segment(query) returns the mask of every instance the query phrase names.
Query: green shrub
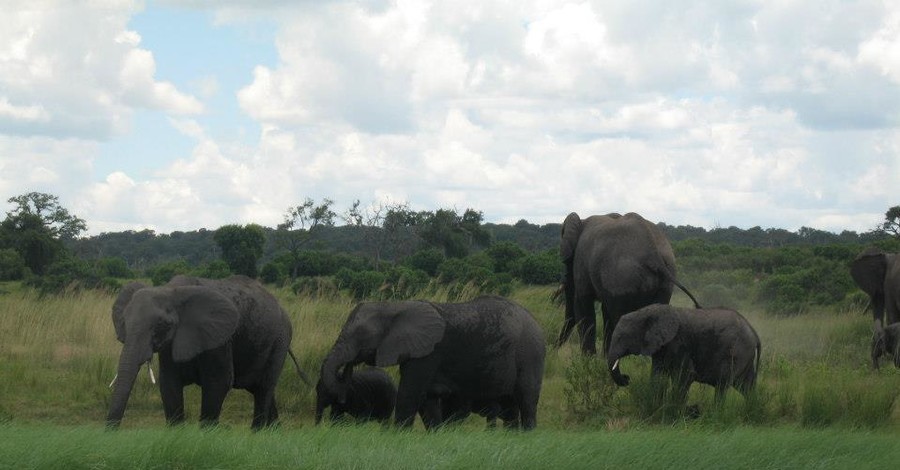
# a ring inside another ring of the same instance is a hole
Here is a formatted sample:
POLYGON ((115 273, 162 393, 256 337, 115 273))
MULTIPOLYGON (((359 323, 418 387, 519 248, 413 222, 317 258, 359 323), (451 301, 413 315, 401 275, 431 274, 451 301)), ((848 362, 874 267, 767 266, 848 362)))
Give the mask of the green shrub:
POLYGON ((199 276, 211 279, 223 279, 233 275, 229 266, 224 260, 214 260, 199 270, 199 276))
POLYGON ((577 421, 601 424, 618 415, 620 411, 616 405, 614 397, 618 387, 612 380, 608 371, 605 360, 598 356, 592 356, 578 355, 572 359, 570 364, 564 371, 565 386, 563 391, 568 411, 577 421))
POLYGON ((421 250, 408 257, 404 262, 407 266, 426 272, 429 276, 434 277, 438 275, 438 268, 446 259, 446 258, 441 250, 434 248, 421 250))
POLYGON ((382 298, 386 299, 403 300, 412 298, 423 292, 428 286, 431 280, 426 272, 405 266, 394 266, 385 271, 385 285, 382 291, 382 298))
POLYGON ((483 252, 491 259, 493 271, 499 273, 510 273, 514 267, 517 260, 523 257, 527 254, 518 244, 508 241, 501 241, 493 244, 483 252))
POLYGON ((287 276, 287 271, 282 263, 270 262, 264 265, 260 271, 260 281, 267 284, 282 284, 287 276))
POLYGON ((179 274, 186 275, 191 272, 191 268, 184 259, 178 259, 180 260, 166 262, 158 265, 150 269, 149 276, 153 285, 158 286, 165 284, 171 280, 174 277, 179 274))
POLYGON ((99 272, 105 277, 124 278, 129 279, 134 278, 134 273, 129 269, 125 260, 120 257, 109 257, 105 258, 101 258, 94 263, 99 272))
POLYGON ((543 252, 529 254, 518 259, 513 263, 512 274, 524 283, 534 285, 547 285, 559 283, 564 266, 555 250, 547 250, 543 252))
POLYGON ((14 249, 9 248, 7 249, 0 249, 0 281, 15 280, 20 280, 24 278, 27 272, 25 262, 21 255, 14 249))
POLYGON ((385 283, 385 274, 375 271, 353 271, 347 268, 343 268, 335 275, 335 279, 339 288, 348 290, 355 300, 360 300, 370 298, 379 298, 381 288, 385 283))

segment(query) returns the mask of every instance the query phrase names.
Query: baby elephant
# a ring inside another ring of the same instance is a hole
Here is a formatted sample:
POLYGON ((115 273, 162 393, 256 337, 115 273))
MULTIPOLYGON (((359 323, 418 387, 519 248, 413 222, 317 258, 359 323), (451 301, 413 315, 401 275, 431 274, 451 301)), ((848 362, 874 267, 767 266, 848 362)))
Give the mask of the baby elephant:
MULTIPOLYGON (((652 375, 666 374, 678 384, 680 396, 685 397, 690 385, 694 381, 715 386, 717 401, 721 401, 729 386, 733 386, 745 395, 755 384, 759 366, 761 347, 758 335, 746 319, 735 311, 721 308, 709 309, 684 309, 661 304, 654 304, 624 315, 613 332, 607 360, 611 372, 617 371, 619 360, 628 355, 643 355, 652 357, 652 375)), ((619 385, 627 385, 627 375, 623 379, 619 385)), ((613 377, 620 375, 614 372, 613 377)))
POLYGON ((317 399, 315 420, 316 424, 320 424, 325 407, 331 407, 331 420, 336 421, 346 414, 353 418, 358 422, 377 421, 388 424, 395 407, 396 399, 396 388, 390 376, 381 369, 373 368, 369 368, 352 372, 346 394, 343 400, 327 391, 320 378, 316 388, 317 399))
POLYGON ((876 329, 873 341, 873 350, 872 355, 874 364, 877 366, 879 357, 886 354, 891 357, 895 366, 900 368, 900 321, 881 328, 880 326, 876 329))

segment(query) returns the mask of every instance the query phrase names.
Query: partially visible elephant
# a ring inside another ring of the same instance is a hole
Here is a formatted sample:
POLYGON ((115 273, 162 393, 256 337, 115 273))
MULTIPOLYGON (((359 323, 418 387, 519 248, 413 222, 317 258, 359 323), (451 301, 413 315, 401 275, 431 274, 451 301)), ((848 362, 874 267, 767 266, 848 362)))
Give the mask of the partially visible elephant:
MULTIPOLYGON (((620 359, 629 355, 642 355, 652 357, 652 375, 666 374, 676 382, 677 390, 681 397, 685 397, 691 382, 698 382, 715 386, 717 400, 721 401, 728 388, 732 386, 745 394, 754 387, 759 369, 761 344, 757 333, 747 320, 736 311, 727 309, 684 309, 662 304, 655 304, 624 315, 620 320, 613 334, 607 360, 610 371, 618 369, 620 359)), ((627 381, 619 381, 618 385, 626 385, 627 381)))
POLYGON ((141 366, 151 360, 155 352, 159 358, 159 387, 166 420, 171 424, 183 422, 185 418, 183 387, 196 383, 202 390, 200 420, 203 425, 217 424, 226 395, 232 388, 247 389, 254 397, 252 427, 256 429, 274 424, 278 417, 275 395, 275 388, 291 344, 292 328, 288 318, 274 297, 255 281, 242 275, 220 280, 177 276, 164 286, 151 287, 135 282, 125 285, 112 307, 112 318, 117 338, 123 344, 106 422, 114 428, 120 424, 136 377, 141 366))
POLYGON ((887 326, 900 321, 900 255, 886 252, 871 246, 858 255, 852 263, 850 273, 856 284, 869 296, 873 311, 874 328, 876 333, 873 337, 871 352, 872 366, 877 369, 879 365, 879 358, 884 352, 883 348, 877 347, 878 331, 887 326))
MULTIPOLYGON (((517 304, 498 296, 485 296, 463 303, 434 303, 418 301, 360 303, 351 313, 324 362, 321 376, 325 389, 339 397, 346 397, 350 386, 347 368, 363 363, 380 367, 400 365, 400 379, 395 410, 395 424, 405 427, 411 426, 416 414, 428 404, 428 393, 451 394, 466 403, 489 403, 510 397, 521 418, 523 427, 530 430, 536 426, 537 405, 542 383, 545 349, 542 330, 529 312, 517 304)), ((429 429, 441 424, 442 418, 426 412, 425 426, 429 429)))
POLYGON ((503 422, 506 429, 517 429, 519 425, 519 413, 512 396, 502 397, 496 400, 470 402, 455 394, 437 394, 429 393, 424 408, 419 411, 424 422, 434 422, 443 424, 453 424, 464 420, 473 413, 480 415, 486 419, 487 427, 491 429, 496 428, 496 422, 499 417, 503 422))
MULTIPOLYGON (((604 352, 608 354, 611 335, 622 315, 654 303, 668 304, 673 292, 673 284, 680 288, 700 307, 693 295, 676 280, 675 257, 670 244, 660 229, 637 214, 629 213, 623 216, 615 213, 591 216, 583 220, 574 212, 567 216, 562 226, 560 252, 565 268, 563 287, 566 302, 564 323, 556 345, 563 345, 577 324, 580 334, 582 351, 589 354, 596 353, 596 326, 595 301, 601 301, 604 331, 604 352)), ((614 377, 619 382, 622 377, 614 377)))
POLYGON ((884 327, 876 326, 873 342, 873 357, 876 358, 882 355, 887 355, 891 357, 895 366, 900 368, 900 322, 888 325, 884 327))
POLYGON ((352 372, 346 395, 342 402, 336 394, 329 393, 321 379, 316 385, 317 396, 315 420, 317 425, 321 422, 325 408, 331 407, 330 420, 336 421, 346 414, 353 418, 358 422, 377 421, 387 424, 394 410, 396 399, 396 388, 392 379, 385 371, 374 367, 352 372))

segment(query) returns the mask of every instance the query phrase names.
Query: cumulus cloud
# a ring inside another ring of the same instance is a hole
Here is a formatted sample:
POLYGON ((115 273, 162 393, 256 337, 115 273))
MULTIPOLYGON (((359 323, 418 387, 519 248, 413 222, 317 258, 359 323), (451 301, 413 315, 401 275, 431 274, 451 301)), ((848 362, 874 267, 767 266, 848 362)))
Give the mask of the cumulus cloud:
MULTIPOLYGON (((125 132, 134 108, 154 109, 173 116, 171 126, 194 142, 193 151, 144 175, 115 172, 100 178, 83 192, 88 219, 110 228, 147 225, 162 231, 254 222, 275 226, 287 207, 309 197, 330 197, 343 207, 357 199, 407 201, 416 209, 477 207, 492 221, 556 222, 573 209, 583 214, 637 211, 652 219, 677 224, 868 230, 894 202, 890 184, 900 175, 898 8, 883 2, 675 2, 521 1, 438 2, 434 1, 322 2, 167 0, 172 6, 212 10, 220 28, 261 16, 276 24, 277 62, 256 64, 236 91, 209 76, 191 84, 200 97, 231 95, 242 112, 259 126, 258 140, 248 143, 232 138, 220 119, 206 120, 200 100, 157 78, 155 57, 126 26, 134 5, 109 6, 110 15, 88 15, 89 34, 62 21, 61 13, 18 11, 11 31, 0 32, 0 90, 0 122, 22 134, 95 138, 125 132), (50 46, 68 38, 64 49, 50 46), (75 79, 59 80, 59 70, 75 79)), ((49 165, 31 176, 36 181, 52 181, 59 168, 49 165)))
POLYGON ((155 62, 152 52, 141 48, 139 34, 128 29, 127 24, 132 14, 138 11, 138 5, 129 1, 83 2, 45 1, 41 2, 13 2, 5 5, 0 17, 4 26, 0 31, 0 124, 5 134, 38 135, 60 138, 108 139, 127 130, 134 109, 143 108, 178 114, 196 114, 203 111, 203 105, 195 98, 176 89, 172 83, 155 79, 155 62))

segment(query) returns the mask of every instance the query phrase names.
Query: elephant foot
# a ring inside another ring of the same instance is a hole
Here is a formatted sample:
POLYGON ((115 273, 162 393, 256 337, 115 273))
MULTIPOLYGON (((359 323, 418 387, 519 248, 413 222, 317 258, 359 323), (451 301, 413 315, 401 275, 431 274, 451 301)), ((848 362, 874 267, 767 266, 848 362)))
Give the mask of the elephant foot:
POLYGON ((700 418, 701 414, 699 406, 697 404, 693 404, 687 406, 685 410, 685 416, 689 419, 696 419, 700 418))

